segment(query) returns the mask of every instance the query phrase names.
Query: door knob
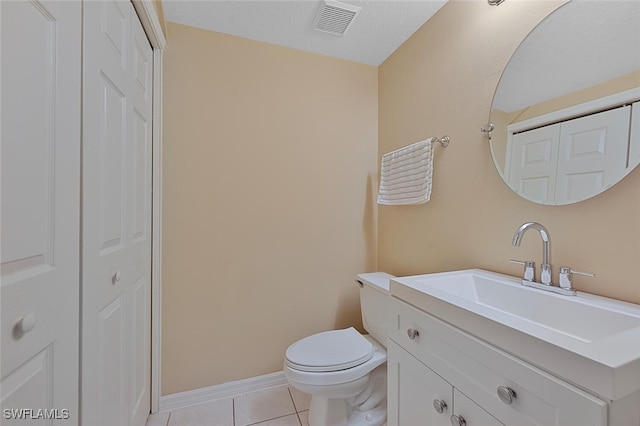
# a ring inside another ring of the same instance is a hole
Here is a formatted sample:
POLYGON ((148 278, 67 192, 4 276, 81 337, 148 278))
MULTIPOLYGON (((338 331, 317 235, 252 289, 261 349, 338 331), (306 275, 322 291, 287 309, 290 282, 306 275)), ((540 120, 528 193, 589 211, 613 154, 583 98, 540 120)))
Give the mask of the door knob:
POLYGON ((415 340, 419 335, 419 331, 415 329, 410 328, 407 330, 407 334, 410 340, 415 340))
POLYGON ((112 284, 114 284, 120 281, 121 277, 121 273, 120 270, 118 270, 113 274, 112 279, 112 284))
POLYGON ((34 329, 36 325, 36 319, 34 313, 29 313, 17 321, 16 325, 17 329, 23 334, 28 333, 34 329))

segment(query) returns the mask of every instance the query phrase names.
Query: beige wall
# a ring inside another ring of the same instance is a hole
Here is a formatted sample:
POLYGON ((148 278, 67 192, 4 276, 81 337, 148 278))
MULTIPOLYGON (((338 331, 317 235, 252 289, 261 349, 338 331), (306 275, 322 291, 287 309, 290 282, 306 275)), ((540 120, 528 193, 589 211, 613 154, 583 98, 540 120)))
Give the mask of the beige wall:
POLYGON ((541 260, 541 237, 527 233, 520 248, 511 246, 512 236, 519 225, 529 220, 541 222, 549 229, 552 239, 552 260, 557 270, 562 264, 597 273, 596 278, 576 277, 575 284, 578 289, 640 304, 640 170, 636 170, 611 189, 594 198, 570 206, 540 206, 519 198, 504 185, 493 166, 488 145, 479 130, 487 121, 492 95, 502 68, 519 43, 539 21, 562 2, 507 1, 498 7, 490 7, 483 1, 464 1, 452 0, 379 68, 379 155, 430 135, 450 134, 452 143, 446 149, 435 147, 434 184, 430 202, 420 206, 379 206, 378 268, 392 273, 403 275, 476 267, 516 275, 521 274, 521 266, 508 263, 509 258, 541 260))
POLYGON ((552 237, 552 259, 557 269, 561 264, 598 273, 597 278, 576 277, 576 286, 582 290, 640 304, 640 170, 636 170, 610 190, 590 200, 568 206, 539 206, 518 198, 502 182, 494 168, 487 143, 478 130, 488 119, 490 103, 502 68, 525 34, 562 2, 510 0, 496 8, 483 1, 451 1, 378 69, 168 23, 168 45, 165 55, 164 195, 163 222, 163 395, 282 370, 282 352, 292 341, 318 331, 360 323, 357 288, 352 284, 355 273, 370 270, 378 269, 401 275, 477 267, 517 275, 521 267, 506 262, 511 258, 540 260, 541 244, 536 234, 527 235, 519 248, 511 247, 512 234, 521 223, 535 219, 548 227, 552 237), (436 147, 433 194, 429 203, 419 206, 375 206, 377 164, 381 154, 427 137, 451 135, 449 148, 436 147))
POLYGON ((377 168, 377 68, 168 23, 168 43, 164 58, 163 277, 162 395, 280 371, 286 346, 298 339, 319 331, 360 324, 359 295, 354 280, 356 273, 375 270, 376 225, 374 193, 377 168))
POLYGON ((633 72, 601 83, 593 86, 552 99, 540 103, 509 114, 509 124, 527 120, 535 117, 591 101, 628 90, 640 87, 640 71, 633 72))

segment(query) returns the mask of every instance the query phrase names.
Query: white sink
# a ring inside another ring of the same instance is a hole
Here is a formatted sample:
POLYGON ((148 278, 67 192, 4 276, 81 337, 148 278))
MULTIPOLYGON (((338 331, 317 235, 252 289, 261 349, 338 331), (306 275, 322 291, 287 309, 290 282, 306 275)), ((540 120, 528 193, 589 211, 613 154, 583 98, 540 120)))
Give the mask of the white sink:
POLYGON ((640 306, 580 292, 575 296, 567 296, 523 286, 518 278, 476 269, 393 278, 390 285, 391 294, 474 335, 578 384, 585 378, 583 368, 596 369, 600 376, 592 380, 600 383, 595 387, 603 394, 613 399, 640 387, 640 306))

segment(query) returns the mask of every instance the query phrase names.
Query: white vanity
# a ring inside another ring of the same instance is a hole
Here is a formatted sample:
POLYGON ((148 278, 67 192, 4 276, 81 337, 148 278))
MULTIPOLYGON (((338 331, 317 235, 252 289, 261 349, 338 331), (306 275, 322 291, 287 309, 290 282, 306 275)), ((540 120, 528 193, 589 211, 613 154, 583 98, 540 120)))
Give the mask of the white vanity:
POLYGON ((522 286, 521 279, 476 269, 397 278, 390 281, 388 365, 389 382, 388 405, 388 426, 439 425, 477 425, 640 426, 640 306, 578 292, 577 296, 565 296, 522 286))

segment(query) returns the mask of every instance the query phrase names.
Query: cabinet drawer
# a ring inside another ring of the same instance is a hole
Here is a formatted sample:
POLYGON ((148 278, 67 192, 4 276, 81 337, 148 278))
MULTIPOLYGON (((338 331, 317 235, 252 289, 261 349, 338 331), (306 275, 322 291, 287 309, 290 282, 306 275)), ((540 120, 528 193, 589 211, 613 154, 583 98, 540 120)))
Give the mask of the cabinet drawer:
POLYGON ((389 301, 389 338, 409 352, 507 426, 547 425, 570 426, 607 425, 607 403, 582 390, 464 332, 428 314, 392 297, 389 301), (510 388, 515 394, 510 405, 500 399, 497 391, 499 387, 510 388))

